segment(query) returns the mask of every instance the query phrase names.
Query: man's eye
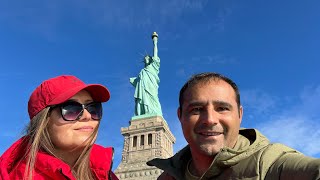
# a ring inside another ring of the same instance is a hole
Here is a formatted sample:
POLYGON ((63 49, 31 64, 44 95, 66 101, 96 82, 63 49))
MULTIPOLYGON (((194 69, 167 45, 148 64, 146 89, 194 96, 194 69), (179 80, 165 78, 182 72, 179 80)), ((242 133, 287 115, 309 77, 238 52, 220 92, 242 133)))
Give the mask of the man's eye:
POLYGON ((194 107, 196 108, 192 108, 190 112, 193 114, 197 114, 201 112, 202 108, 200 107, 194 107))
POLYGON ((229 111, 229 108, 227 107, 217 107, 217 111, 229 111))

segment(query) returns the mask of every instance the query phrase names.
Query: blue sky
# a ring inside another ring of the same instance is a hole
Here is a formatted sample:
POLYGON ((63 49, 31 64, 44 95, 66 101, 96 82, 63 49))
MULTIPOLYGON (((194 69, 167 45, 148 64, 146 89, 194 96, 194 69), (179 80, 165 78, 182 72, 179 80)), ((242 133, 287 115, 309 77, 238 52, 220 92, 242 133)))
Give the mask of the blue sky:
POLYGON ((320 80, 319 76, 320 58, 320 2, 315 0, 303 1, 286 0, 282 1, 270 0, 247 1, 225 0, 166 0, 158 1, 146 0, 132 1, 128 0, 90 1, 83 0, 29 1, 20 0, 16 1, 2 0, 0 4, 0 58, 1 64, 0 81, 2 85, 0 89, 2 122, 0 129, 0 155, 14 142, 23 135, 23 131, 28 122, 27 103, 31 93, 43 80, 63 74, 74 74, 87 83, 100 83, 108 87, 111 92, 111 100, 104 105, 104 117, 98 137, 97 143, 115 148, 114 169, 120 162, 123 143, 123 138, 120 132, 120 127, 126 127, 134 112, 134 89, 129 82, 129 78, 137 75, 143 66, 142 59, 144 54, 152 52, 153 44, 150 36, 154 30, 159 34, 159 55, 161 59, 159 96, 164 116, 177 140, 174 146, 175 151, 186 145, 176 114, 179 90, 186 80, 194 73, 212 71, 221 73, 233 79, 239 85, 244 111, 242 127, 257 128, 274 142, 279 142, 289 145, 310 156, 320 158, 320 80))

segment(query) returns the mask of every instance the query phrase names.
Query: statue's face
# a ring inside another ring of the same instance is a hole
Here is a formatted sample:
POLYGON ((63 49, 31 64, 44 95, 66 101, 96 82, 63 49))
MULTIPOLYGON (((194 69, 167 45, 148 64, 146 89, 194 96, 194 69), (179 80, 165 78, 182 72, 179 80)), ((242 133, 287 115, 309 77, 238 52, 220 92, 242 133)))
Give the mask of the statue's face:
POLYGON ((150 57, 149 56, 145 56, 144 60, 145 64, 149 64, 150 60, 150 57))

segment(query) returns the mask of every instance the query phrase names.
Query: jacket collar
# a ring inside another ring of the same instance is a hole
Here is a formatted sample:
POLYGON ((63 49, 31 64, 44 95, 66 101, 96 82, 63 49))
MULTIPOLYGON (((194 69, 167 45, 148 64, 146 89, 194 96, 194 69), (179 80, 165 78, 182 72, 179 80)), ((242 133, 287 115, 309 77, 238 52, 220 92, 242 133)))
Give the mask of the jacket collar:
MULTIPOLYGON (((238 139, 234 148, 222 148, 216 156, 209 169, 206 175, 211 177, 219 174, 224 168, 229 167, 237 163, 241 160, 249 156, 258 150, 268 145, 269 143, 268 139, 263 136, 258 130, 252 129, 240 129, 238 139)), ((177 179, 183 179, 187 163, 192 157, 189 145, 188 145, 181 150, 172 157, 168 159, 163 159, 157 158, 147 162, 148 165, 157 167, 164 170, 177 179)))

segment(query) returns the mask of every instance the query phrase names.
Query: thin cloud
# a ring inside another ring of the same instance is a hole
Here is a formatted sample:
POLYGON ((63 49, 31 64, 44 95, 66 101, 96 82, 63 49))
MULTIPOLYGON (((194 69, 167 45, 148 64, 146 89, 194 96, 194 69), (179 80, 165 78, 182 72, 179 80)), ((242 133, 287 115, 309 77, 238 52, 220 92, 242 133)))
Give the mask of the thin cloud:
POLYGON ((1 8, 0 19, 8 21, 14 21, 26 25, 35 26, 35 28, 43 28, 43 25, 51 25, 52 28, 57 25, 57 22, 62 21, 64 16, 70 16, 76 18, 83 18, 83 15, 87 15, 84 20, 94 20, 97 24, 114 25, 144 27, 149 26, 152 22, 165 23, 170 20, 180 17, 184 13, 191 11, 201 11, 208 2, 205 0, 201 1, 191 0, 178 0, 172 1, 168 0, 160 1, 150 1, 146 0, 139 3, 124 0, 120 1, 116 0, 104 1, 100 0, 94 2, 85 0, 61 1, 62 0, 54 1, 45 0, 40 2, 30 2, 20 1, 19 3, 8 1, 2 2, 1 8))
POLYGON ((320 125, 314 122, 319 122, 320 119, 311 119, 304 117, 286 116, 288 117, 281 117, 278 119, 271 120, 267 123, 260 124, 257 128, 273 142, 278 142, 283 143, 289 146, 297 149, 309 156, 315 156, 320 154, 320 149, 319 145, 320 141, 320 125))
POLYGON ((268 112, 275 107, 278 101, 278 98, 266 93, 261 90, 256 89, 254 90, 245 90, 241 92, 242 105, 247 109, 247 108, 251 110, 252 110, 253 113, 261 114, 262 113, 266 113, 268 112))
POLYGON ((190 65, 194 66, 196 64, 208 65, 212 65, 223 64, 223 65, 228 64, 233 64, 237 63, 237 60, 234 58, 230 56, 228 56, 221 54, 217 54, 213 55, 209 55, 201 56, 192 57, 192 58, 188 60, 182 59, 176 62, 179 64, 190 65))
POLYGON ((24 134, 23 131, 24 130, 14 129, 9 129, 11 130, 7 129, 9 130, 2 130, 0 133, 0 138, 2 143, 0 145, 1 145, 0 148, 0 157, 4 151, 5 152, 7 148, 11 145, 10 143, 14 142, 18 139, 24 134))
POLYGON ((207 59, 207 61, 205 61, 209 64, 232 64, 236 63, 236 59, 232 57, 219 54, 217 55, 211 56, 207 56, 203 57, 203 59, 207 59))
POLYGON ((36 3, 33 3, 29 1, 21 1, 17 2, 9 1, 4 1, 6 2, 1 2, 0 7, 0 20, 15 26, 22 27, 25 31, 29 32, 33 32, 41 34, 46 37, 50 40, 54 40, 56 36, 55 30, 57 29, 58 23, 61 19, 61 7, 62 5, 55 1, 40 1, 36 3))
POLYGON ((21 72, 11 72, 9 73, 0 73, 0 79, 5 80, 12 80, 13 78, 16 79, 21 79, 25 78, 25 74, 21 72))
MULTIPOLYGON (((27 31, 39 34, 46 37, 48 40, 55 41, 61 32, 62 24, 67 18, 73 23, 81 22, 85 23, 94 28, 119 28, 124 30, 139 29, 146 29, 151 28, 172 34, 171 39, 182 37, 176 33, 182 29, 189 31, 188 36, 194 36, 194 31, 202 32, 197 34, 201 35, 212 30, 223 31, 228 17, 232 15, 234 5, 231 1, 226 3, 215 2, 210 5, 211 2, 207 0, 177 0, 173 1, 169 0, 155 1, 144 0, 137 4, 135 1, 121 0, 113 0, 105 1, 101 0, 95 1, 81 0, 61 1, 63 0, 52 1, 44 0, 40 2, 21 1, 17 2, 9 1, 1 2, 0 7, 0 21, 4 21, 9 24, 20 27, 27 31), (200 25, 190 28, 187 24, 184 15, 194 14, 205 21, 204 26, 200 25), (204 8, 215 7, 213 15, 203 14, 204 8), (174 25, 177 29, 162 29, 170 25, 174 25)), ((182 38, 191 38, 185 36, 182 38)))
POLYGON ((186 72, 184 68, 181 68, 176 71, 176 75, 180 77, 185 77, 186 76, 186 72))
POLYGON ((12 131, 4 131, 0 133, 0 135, 1 139, 6 138, 16 138, 20 137, 21 132, 18 131, 20 130, 14 130, 12 131))
MULTIPOLYGON (((232 7, 226 7, 218 11, 217 17, 212 26, 217 31, 224 31, 225 29, 227 19, 231 16, 233 11, 232 7)), ((211 29, 211 25, 209 28, 211 29)))
MULTIPOLYGON (((273 142, 278 142, 283 143, 291 147, 295 148, 309 156, 320 156, 320 148, 318 145, 320 142, 319 135, 320 137, 320 124, 319 126, 320 114, 318 108, 320 105, 320 86, 306 86, 302 91, 300 95, 300 99, 294 104, 283 106, 281 104, 277 104, 271 103, 275 109, 279 109, 283 110, 276 113, 269 113, 269 119, 263 123, 257 124, 257 128, 264 134, 273 142)), ((262 102, 267 99, 268 95, 265 96, 252 102, 262 102)), ((256 114, 256 116, 258 119, 261 114, 256 114)), ((255 103, 250 104, 255 106, 255 103)), ((281 98, 278 99, 281 101, 281 98)), ((267 108, 268 110, 268 103, 267 108)))
POLYGON ((308 114, 308 116, 315 117, 319 117, 320 115, 319 111, 320 101, 320 85, 316 86, 314 85, 312 86, 306 86, 303 90, 299 97, 300 97, 300 99, 303 104, 300 106, 295 107, 294 111, 295 110, 299 115, 300 113, 298 112, 303 112, 303 114, 308 114))

